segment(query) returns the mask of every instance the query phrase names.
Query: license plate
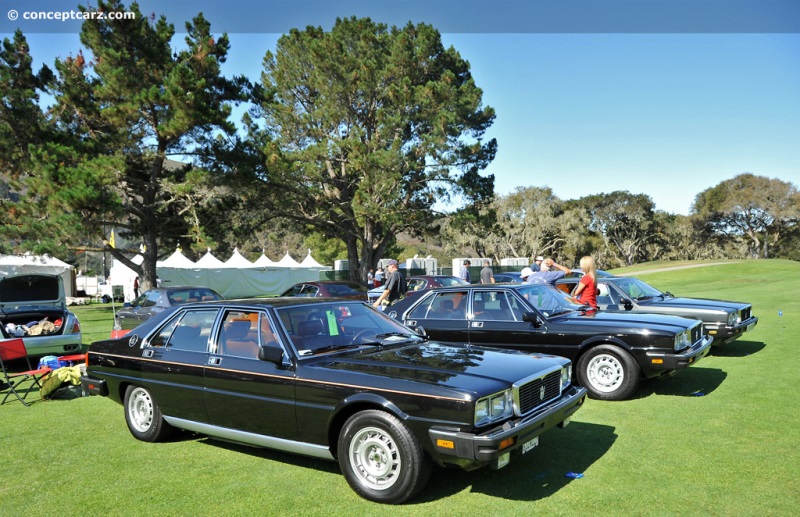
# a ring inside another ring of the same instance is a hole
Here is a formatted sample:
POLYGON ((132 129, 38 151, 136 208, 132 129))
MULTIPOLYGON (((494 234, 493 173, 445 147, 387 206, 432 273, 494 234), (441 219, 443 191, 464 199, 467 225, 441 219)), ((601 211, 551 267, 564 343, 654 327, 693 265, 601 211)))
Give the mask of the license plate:
POLYGON ((568 417, 564 419, 562 423, 562 428, 567 426, 570 422, 570 417, 568 417))
POLYGON ((535 448, 539 443, 539 438, 538 436, 523 444, 522 449, 522 454, 524 454, 535 448))
POLYGON ((754 328, 755 324, 756 323, 752 323, 748 325, 746 329, 746 332, 749 332, 754 328))

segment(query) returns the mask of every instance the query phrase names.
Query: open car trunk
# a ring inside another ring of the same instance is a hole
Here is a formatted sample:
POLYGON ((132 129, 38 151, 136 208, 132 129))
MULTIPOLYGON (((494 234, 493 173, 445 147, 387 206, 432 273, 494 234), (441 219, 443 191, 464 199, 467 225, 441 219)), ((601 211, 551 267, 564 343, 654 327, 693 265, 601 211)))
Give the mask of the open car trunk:
POLYGON ((67 317, 67 311, 64 301, 64 293, 61 277, 54 275, 46 275, 31 274, 18 276, 0 278, 0 322, 6 334, 11 337, 30 337, 54 335, 59 335, 63 333, 67 317))

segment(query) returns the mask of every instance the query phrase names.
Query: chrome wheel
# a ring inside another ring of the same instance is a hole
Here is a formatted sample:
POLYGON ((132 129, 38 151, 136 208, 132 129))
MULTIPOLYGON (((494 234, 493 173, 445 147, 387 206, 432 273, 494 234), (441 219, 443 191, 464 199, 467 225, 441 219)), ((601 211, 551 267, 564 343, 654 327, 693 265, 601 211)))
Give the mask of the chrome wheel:
POLYGON ((391 487, 397 482, 402 466, 401 456, 396 443, 391 436, 378 427, 367 427, 362 429, 354 435, 351 441, 349 451, 349 459, 353 472, 358 476, 361 483, 372 490, 385 490, 391 487))
POLYGON ((604 393, 610 393, 619 389, 625 381, 625 370, 623 365, 618 358, 610 354, 605 353, 594 356, 587 365, 587 380, 596 391, 604 393))
POLYGON ((148 391, 137 386, 130 394, 127 405, 127 411, 130 425, 141 433, 145 433, 150 430, 154 419, 154 403, 148 391))

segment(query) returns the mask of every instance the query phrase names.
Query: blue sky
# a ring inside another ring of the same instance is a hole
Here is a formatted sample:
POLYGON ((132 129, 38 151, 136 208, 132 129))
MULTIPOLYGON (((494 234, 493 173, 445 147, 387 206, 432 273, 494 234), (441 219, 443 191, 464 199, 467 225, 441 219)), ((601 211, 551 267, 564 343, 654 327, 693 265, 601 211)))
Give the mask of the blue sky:
MULTIPOLYGON (((498 139, 499 152, 487 171, 495 175, 497 193, 507 194, 519 186, 550 186, 562 200, 621 189, 649 195, 658 209, 686 215, 696 194, 744 171, 800 184, 800 28, 799 4, 781 0, 727 0, 723 5, 737 7, 725 16, 720 15, 720 0, 697 0, 707 11, 689 13, 667 9, 661 0, 626 2, 622 0, 576 0, 568 5, 583 7, 606 5, 609 10, 589 16, 546 8, 550 3, 511 0, 495 2, 411 1, 400 4, 385 2, 304 0, 293 2, 249 2, 236 0, 222 5, 206 1, 160 3, 140 0, 141 11, 163 13, 178 29, 200 9, 212 23, 212 30, 229 31, 232 46, 225 72, 258 78, 264 53, 291 27, 330 26, 336 17, 365 16, 390 24, 427 22, 442 30, 445 44, 454 46, 470 63, 474 78, 484 92, 484 102, 496 109, 497 118, 488 135, 498 139), (662 9, 629 13, 633 4, 662 9)), ((78 51, 77 25, 10 24, 3 13, 0 33, 7 34, 21 26, 40 65, 78 51)), ((77 5, 60 0, 0 0, 3 10, 63 7, 77 5)))

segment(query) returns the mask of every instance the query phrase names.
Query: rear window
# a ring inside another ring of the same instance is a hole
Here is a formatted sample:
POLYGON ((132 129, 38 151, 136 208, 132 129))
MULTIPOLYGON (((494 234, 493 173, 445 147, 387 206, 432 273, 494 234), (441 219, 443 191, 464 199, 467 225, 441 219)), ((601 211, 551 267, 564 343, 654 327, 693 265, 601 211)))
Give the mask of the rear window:
POLYGON ((21 302, 50 301, 59 299, 59 277, 55 276, 33 275, 20 276, 3 278, 0 284, 0 301, 5 302, 21 302))

